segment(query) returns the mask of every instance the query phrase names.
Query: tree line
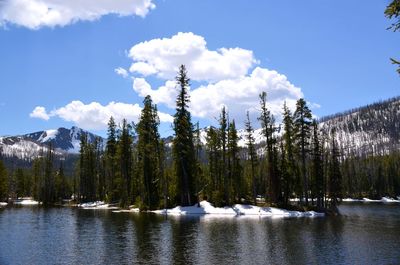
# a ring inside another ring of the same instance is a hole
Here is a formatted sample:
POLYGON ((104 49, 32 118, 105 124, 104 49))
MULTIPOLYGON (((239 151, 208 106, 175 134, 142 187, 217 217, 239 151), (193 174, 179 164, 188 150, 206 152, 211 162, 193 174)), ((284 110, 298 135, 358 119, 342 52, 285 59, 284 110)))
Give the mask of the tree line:
POLYGON ((299 99, 293 112, 285 103, 282 109, 282 122, 278 125, 268 106, 267 94, 263 91, 259 96, 259 110, 258 118, 264 141, 258 144, 255 139, 253 125, 248 112, 245 124, 245 148, 239 146, 239 137, 235 119, 230 119, 228 109, 222 107, 217 126, 211 126, 206 129, 206 145, 202 144, 199 126, 193 123, 189 108, 190 102, 189 88, 190 82, 185 66, 181 65, 176 78, 178 93, 173 124, 174 136, 171 144, 166 144, 160 136, 158 129, 160 123, 157 108, 149 95, 144 98, 142 111, 137 124, 131 124, 124 120, 118 126, 111 116, 109 120, 105 147, 100 139, 90 142, 84 134, 81 138, 80 152, 74 176, 68 178, 64 176, 62 163, 55 169, 52 148, 41 157, 36 159, 30 171, 16 170, 12 177, 8 177, 5 169, 0 162, 0 199, 5 199, 11 194, 16 197, 31 196, 45 204, 51 204, 73 196, 77 202, 86 202, 100 200, 126 207, 133 204, 143 210, 156 209, 178 205, 189 206, 205 198, 219 207, 239 203, 266 204, 289 208, 293 205, 292 198, 299 198, 299 206, 321 210, 328 208, 335 209, 343 196, 360 197, 364 196, 375 197, 399 194, 400 173, 399 152, 383 156, 354 157, 342 155, 335 137, 335 128, 328 135, 322 133, 305 100, 299 99))

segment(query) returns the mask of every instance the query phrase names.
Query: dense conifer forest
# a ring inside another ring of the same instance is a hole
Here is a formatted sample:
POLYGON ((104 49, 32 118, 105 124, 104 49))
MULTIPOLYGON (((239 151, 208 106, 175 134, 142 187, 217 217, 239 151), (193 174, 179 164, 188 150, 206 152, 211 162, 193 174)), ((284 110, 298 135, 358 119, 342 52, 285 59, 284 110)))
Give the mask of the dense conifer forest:
MULTIPOLYGON (((289 208, 294 206, 290 199, 299 198, 298 206, 320 210, 328 208, 335 209, 342 197, 360 198, 364 197, 377 198, 384 196, 394 197, 400 194, 400 153, 398 148, 382 148, 375 152, 362 152, 358 149, 346 150, 342 131, 354 130, 357 125, 374 132, 381 117, 398 119, 398 99, 392 99, 382 104, 393 104, 393 110, 388 117, 373 108, 368 107, 351 111, 350 119, 342 120, 340 115, 315 121, 305 99, 299 99, 293 113, 285 103, 282 107, 282 122, 278 125, 268 106, 268 94, 264 92, 259 95, 259 104, 258 124, 253 124, 247 112, 245 148, 239 146, 237 124, 226 108, 222 107, 217 126, 206 128, 206 144, 201 143, 199 126, 192 121, 190 110, 190 96, 188 92, 190 81, 186 68, 182 64, 176 78, 178 93, 173 124, 174 133, 171 144, 167 144, 160 136, 158 129, 160 123, 156 106, 150 96, 144 97, 142 113, 136 125, 124 120, 118 125, 111 116, 108 125, 107 138, 104 145, 102 140, 89 141, 84 133, 81 137, 79 157, 72 173, 65 174, 64 161, 54 160, 54 149, 50 145, 43 154, 34 160, 30 168, 18 168, 9 172, 0 160, 0 200, 27 196, 31 196, 45 204, 56 204, 72 198, 75 202, 104 201, 126 207, 133 204, 143 210, 151 210, 179 205, 188 206, 205 199, 218 206, 246 203, 272 205, 289 208), (261 127, 264 140, 261 144, 255 144, 254 127, 261 127)), ((400 128, 381 128, 381 140, 385 139, 385 133, 399 134, 400 128)))

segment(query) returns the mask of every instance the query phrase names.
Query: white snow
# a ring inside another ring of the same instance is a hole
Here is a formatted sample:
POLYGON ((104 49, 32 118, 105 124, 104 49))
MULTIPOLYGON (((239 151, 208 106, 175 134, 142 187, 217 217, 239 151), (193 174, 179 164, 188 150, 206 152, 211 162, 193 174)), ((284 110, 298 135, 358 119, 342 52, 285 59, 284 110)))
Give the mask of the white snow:
POLYGON ((97 201, 95 202, 90 202, 79 204, 78 203, 78 207, 85 209, 105 209, 110 210, 117 209, 119 208, 112 205, 104 203, 106 202, 101 201, 97 201))
POLYGON ((306 212, 292 211, 271 207, 261 207, 250 205, 237 204, 231 207, 215 207, 210 203, 206 201, 202 201, 199 206, 196 204, 192 206, 183 207, 179 206, 172 209, 167 209, 152 211, 154 213, 159 214, 182 215, 199 215, 208 214, 215 215, 238 216, 259 216, 282 217, 309 217, 324 216, 324 214, 311 211, 306 212))
POLYGON ((400 203, 400 200, 393 199, 388 197, 383 197, 379 200, 374 200, 367 198, 363 198, 362 202, 377 202, 392 203, 400 203))
POLYGON ((343 202, 362 202, 365 200, 360 199, 346 198, 342 199, 343 202))
POLYGON ((393 199, 388 197, 382 197, 381 201, 384 202, 390 203, 389 202, 391 203, 394 202, 399 203, 400 201, 400 200, 393 199))
POLYGON ((39 202, 29 198, 25 199, 23 199, 14 201, 13 204, 18 205, 38 205, 39 203, 39 202))
POLYGON ((44 143, 55 138, 56 138, 57 134, 58 134, 58 130, 56 129, 50 129, 52 130, 47 130, 39 137, 38 142, 44 143))
POLYGON ((0 202, 0 207, 5 206, 9 205, 8 204, 7 202, 0 202))
POLYGON ((116 213, 136 213, 140 212, 139 208, 132 208, 128 209, 124 209, 114 210, 111 212, 116 213))

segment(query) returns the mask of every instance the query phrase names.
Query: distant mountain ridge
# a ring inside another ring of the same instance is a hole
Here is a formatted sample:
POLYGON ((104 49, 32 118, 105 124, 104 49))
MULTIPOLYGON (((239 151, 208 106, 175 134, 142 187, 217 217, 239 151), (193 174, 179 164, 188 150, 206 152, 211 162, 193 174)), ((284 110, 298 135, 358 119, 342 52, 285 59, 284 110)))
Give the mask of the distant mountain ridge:
MULTIPOLYGON (((326 139, 329 139, 335 131, 335 138, 342 154, 347 156, 350 155, 362 156, 374 154, 386 154, 395 150, 400 150, 400 96, 333 115, 324 117, 319 120, 321 132, 326 139)), ((46 151, 49 143, 53 146, 60 155, 66 154, 71 155, 79 153, 80 145, 80 138, 83 133, 87 134, 89 142, 93 142, 98 136, 101 140, 101 144, 105 145, 106 140, 98 135, 89 132, 75 126, 68 129, 63 127, 53 130, 46 130, 15 136, 6 136, 0 137, 0 157, 13 157, 24 160, 31 160, 46 151)), ((255 144, 261 148, 257 152, 261 155, 263 150, 262 145, 265 140, 261 129, 254 129, 255 144)), ((243 129, 238 129, 239 147, 246 148, 246 138, 247 132, 243 129)), ((206 144, 207 128, 200 129, 200 138, 202 145, 206 144)), ((172 142, 172 136, 164 138, 166 145, 171 146, 172 142)), ((328 140, 325 145, 329 147, 330 143, 328 140)))
POLYGON ((63 127, 53 130, 47 130, 16 136, 8 136, 0 137, 0 155, 8 157, 15 157, 19 159, 30 160, 38 156, 43 152, 47 151, 48 145, 51 144, 52 146, 60 155, 64 153, 71 154, 75 154, 79 153, 80 145, 80 136, 86 132, 89 142, 94 142, 97 136, 104 145, 105 140, 101 137, 74 126, 69 129, 63 127))

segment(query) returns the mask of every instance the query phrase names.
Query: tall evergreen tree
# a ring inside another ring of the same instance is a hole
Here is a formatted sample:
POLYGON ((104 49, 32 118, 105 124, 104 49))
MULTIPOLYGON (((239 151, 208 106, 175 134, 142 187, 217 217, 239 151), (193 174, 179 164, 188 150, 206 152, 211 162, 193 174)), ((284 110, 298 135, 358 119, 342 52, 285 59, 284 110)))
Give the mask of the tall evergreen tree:
POLYGON ((160 180, 160 161, 159 152, 160 136, 158 132, 159 120, 156 107, 152 102, 151 96, 146 96, 143 102, 144 106, 141 113, 140 119, 136 127, 136 130, 138 138, 137 148, 138 158, 138 163, 137 167, 138 173, 141 179, 142 187, 142 207, 148 209, 156 209, 159 205, 159 201, 158 184, 160 180))
POLYGON ((220 126, 219 131, 222 158, 221 162, 221 166, 223 182, 223 191, 225 204, 229 204, 230 197, 229 190, 229 186, 230 180, 228 179, 227 164, 227 155, 228 125, 228 121, 227 114, 225 106, 222 107, 219 123, 220 126))
POLYGON ((116 171, 116 157, 117 141, 116 143, 117 133, 116 129, 117 127, 113 117, 111 116, 108 123, 107 135, 107 139, 105 153, 105 164, 106 182, 105 180, 106 189, 105 194, 106 192, 107 201, 112 201, 116 200, 116 189, 115 185, 116 171))
POLYGON ((312 125, 313 129, 312 146, 313 150, 312 153, 313 158, 312 161, 313 181, 314 193, 317 199, 317 209, 324 209, 324 181, 323 170, 322 147, 320 143, 320 139, 318 125, 316 121, 317 120, 313 120, 313 124, 312 125))
POLYGON ((44 165, 44 177, 43 186, 41 187, 42 193, 42 201, 44 205, 46 205, 51 204, 55 202, 55 182, 53 169, 54 153, 53 155, 54 150, 52 144, 49 144, 47 153, 45 158, 44 165))
POLYGON ((132 186, 133 160, 132 155, 133 151, 132 146, 133 142, 132 131, 132 126, 128 123, 126 119, 123 119, 118 140, 117 149, 118 172, 117 191, 121 206, 127 206, 132 200, 132 186))
POLYGON ((255 144, 254 134, 254 130, 251 124, 250 117, 249 118, 249 113, 247 110, 247 120, 245 123, 245 129, 247 134, 246 136, 248 152, 248 160, 250 161, 251 171, 251 179, 252 193, 252 197, 254 205, 256 205, 257 201, 256 180, 255 172, 256 168, 257 157, 254 144, 255 144))
POLYGON ((220 193, 222 188, 221 163, 221 155, 220 146, 221 148, 219 133, 218 129, 217 129, 212 126, 208 128, 206 140, 207 140, 207 145, 206 143, 208 158, 208 168, 209 178, 211 183, 210 187, 212 194, 211 199, 215 201, 220 199, 221 195, 220 193))
POLYGON ((0 159, 0 201, 7 201, 8 199, 8 180, 7 171, 2 161, 0 159))
POLYGON ((297 101, 296 105, 296 109, 294 113, 295 138, 299 148, 299 155, 301 162, 302 187, 302 197, 305 201, 305 205, 308 205, 308 201, 309 189, 307 172, 306 167, 307 157, 309 153, 309 141, 311 133, 311 125, 312 115, 310 110, 307 105, 306 101, 302 98, 297 101))
POLYGON ((331 157, 329 167, 329 193, 330 201, 331 205, 330 205, 332 210, 337 211, 338 199, 342 199, 342 177, 340 169, 340 165, 339 156, 340 156, 335 137, 335 132, 333 129, 331 139, 331 157))
POLYGON ((269 177, 267 182, 269 187, 267 187, 269 200, 273 203, 277 203, 280 201, 281 197, 280 193, 281 189, 280 184, 280 179, 278 175, 277 164, 279 164, 275 160, 276 155, 274 151, 276 140, 274 139, 274 135, 276 128, 274 122, 274 117, 270 112, 267 107, 267 96, 266 92, 262 92, 259 96, 260 100, 261 112, 259 119, 261 123, 261 126, 263 134, 266 139, 267 149, 266 147, 266 152, 268 163, 268 169, 269 177))
POLYGON ((228 150, 229 172, 229 179, 232 181, 233 197, 232 199, 239 203, 243 195, 243 191, 242 168, 240 162, 240 150, 238 144, 239 137, 238 136, 235 123, 235 120, 231 120, 233 121, 229 123, 228 134, 228 150))
POLYGON ((285 152, 285 161, 283 162, 287 162, 285 168, 281 168, 287 172, 283 176, 284 196, 284 200, 287 205, 292 192, 295 190, 295 177, 297 174, 297 169, 295 160, 294 149, 294 130, 293 117, 290 110, 287 106, 285 101, 283 109, 283 127, 284 131, 283 135, 284 145, 282 152, 285 152))
POLYGON ((188 78, 186 69, 184 65, 181 65, 176 79, 179 90, 176 102, 176 112, 174 116, 174 121, 173 125, 175 134, 173 142, 173 154, 176 174, 178 181, 178 191, 182 207, 183 206, 191 205, 195 200, 195 183, 194 179, 195 171, 195 152, 193 140, 193 126, 191 120, 191 115, 188 109, 188 105, 190 101, 189 91, 188 93, 190 79, 188 78))

